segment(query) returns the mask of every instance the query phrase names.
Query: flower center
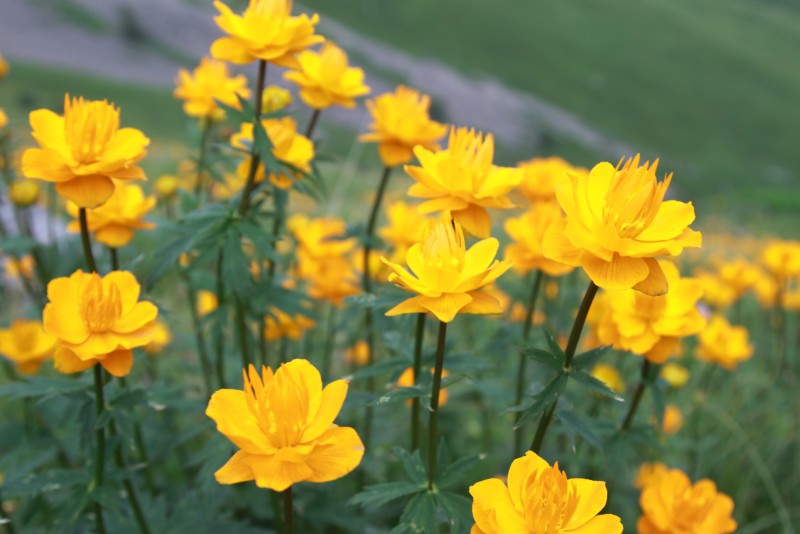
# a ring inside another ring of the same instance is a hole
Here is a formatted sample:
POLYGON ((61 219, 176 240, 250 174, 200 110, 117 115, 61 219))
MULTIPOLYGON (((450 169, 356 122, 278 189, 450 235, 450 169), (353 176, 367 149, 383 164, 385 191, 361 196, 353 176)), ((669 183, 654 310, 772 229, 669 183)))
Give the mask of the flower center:
POLYGON ((528 480, 526 486, 522 488, 521 502, 523 503, 526 523, 530 532, 534 534, 558 534, 569 521, 577 507, 578 501, 577 495, 571 491, 565 472, 560 471, 557 463, 552 467, 544 470, 528 480))
POLYGON ((465 255, 465 242, 463 232, 460 226, 454 226, 454 222, 447 222, 437 224, 428 230, 428 234, 422 245, 422 252, 427 264, 443 269, 455 271, 462 271, 465 255))
POLYGON ((80 312, 88 329, 95 334, 109 331, 122 314, 122 304, 120 291, 116 285, 110 284, 108 291, 104 290, 100 277, 94 272, 80 299, 80 312))
POLYGON ((79 164, 90 164, 96 162, 101 156, 119 128, 119 109, 105 101, 86 101, 82 98, 75 98, 71 100, 65 99, 64 123, 66 140, 74 158, 79 164))
POLYGON ((646 162, 642 167, 638 167, 638 158, 629 161, 622 169, 618 171, 610 187, 603 210, 602 216, 605 223, 616 228, 618 236, 622 238, 634 238, 650 225, 659 210, 665 193, 669 185, 671 176, 660 183, 656 179, 657 160, 652 166, 646 162))

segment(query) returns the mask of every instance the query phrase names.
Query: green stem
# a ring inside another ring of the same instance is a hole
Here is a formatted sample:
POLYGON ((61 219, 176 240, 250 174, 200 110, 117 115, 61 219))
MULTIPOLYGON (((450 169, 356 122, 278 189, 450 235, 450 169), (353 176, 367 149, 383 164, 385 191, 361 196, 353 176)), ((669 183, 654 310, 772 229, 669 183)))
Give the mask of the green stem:
POLYGON ((207 118, 201 119, 201 137, 198 158, 197 162, 195 192, 195 197, 199 205, 203 190, 203 174, 205 170, 206 162, 206 156, 208 143, 210 136, 212 121, 207 118))
MULTIPOLYGON (((105 462, 105 430, 103 426, 95 429, 96 446, 95 467, 93 486, 95 490, 102 488, 104 480, 105 462)), ((96 416, 96 421, 100 419, 105 408, 103 388, 103 367, 98 363, 94 365, 94 385, 96 416)), ((100 534, 105 534, 105 526, 103 516, 102 506, 95 500, 93 505, 97 532, 100 534)))
POLYGON ((96 265, 91 247, 90 237, 88 229, 87 214, 86 208, 82 207, 79 210, 79 217, 81 234, 81 238, 84 255, 87 266, 90 272, 97 272, 96 265))
POLYGON ((237 299, 236 306, 236 313, 240 350, 242 359, 243 369, 247 370, 252 362, 249 346, 249 336, 244 306, 237 299))
MULTIPOLYGON (((285 216, 286 192, 274 186, 273 191, 274 213, 272 233, 273 238, 272 245, 272 253, 276 253, 277 241, 282 229, 285 216)), ((277 265, 276 259, 269 259, 267 279, 272 283, 274 278, 277 265)))
MULTIPOLYGON (((530 295, 526 309, 525 321, 523 327, 523 341, 527 341, 529 337, 533 320, 537 298, 540 288, 542 282, 543 274, 538 268, 535 272, 530 295)), ((520 357, 518 366, 515 401, 515 406, 520 406, 525 391, 527 358, 526 354, 520 353, 520 357)), ((521 429, 516 428, 522 413, 518 412, 515 418, 514 425, 516 429, 514 436, 514 458, 519 457, 522 451, 522 434, 521 429)))
POLYGON ((238 212, 240 216, 245 215, 249 207, 250 196, 255 187, 255 178, 260 160, 256 149, 255 138, 255 127, 261 119, 262 111, 262 96, 265 84, 267 67, 267 62, 264 60, 259 60, 259 66, 256 90, 254 97, 254 118, 253 122, 254 130, 254 137, 251 149, 250 163, 247 180, 241 194, 238 212))
MULTIPOLYGON (((152 471, 149 460, 146 445, 141 426, 138 420, 134 418, 133 422, 134 444, 140 460, 144 465, 145 482, 151 495, 155 493, 155 487, 152 475, 152 471)), ((127 390, 128 388, 127 379, 124 377, 120 377, 119 381, 121 388, 127 390)))
MULTIPOLYGON (((123 485, 134 515, 138 528, 142 534, 149 534, 150 532, 146 519, 142 511, 135 488, 132 483, 128 474, 126 473, 123 479, 123 485)), ((125 471, 126 467, 121 444, 114 451, 115 462, 118 469, 125 471)), ((115 423, 112 418, 109 424, 110 436, 112 439, 117 435, 117 431, 115 423)))
POLYGON ((289 486, 283 493, 283 502, 284 520, 285 534, 294 534, 294 523, 293 500, 292 486, 289 486))
POLYGON ((261 362, 261 366, 268 366, 268 344, 266 336, 266 325, 263 319, 256 323, 258 328, 259 336, 259 350, 261 362))
POLYGON ((329 303, 325 331, 325 340, 323 348, 323 362, 322 366, 323 374, 323 378, 326 380, 330 378, 332 363, 332 357, 335 335, 336 314, 337 308, 331 303, 329 303))
POLYGON ((318 122, 319 117, 321 113, 321 109, 314 109, 307 127, 305 133, 305 137, 310 139, 313 133, 318 122))
MULTIPOLYGON (((564 367, 567 372, 570 369, 572 360, 575 354, 587 316, 594 298, 598 290, 598 286, 594 282, 590 281, 583 298, 574 322, 572 328, 565 351, 565 360, 564 367)), ((531 446, 531 451, 538 454, 540 451, 544 438, 553 416, 558 400, 558 396, 556 396, 550 409, 541 418, 531 446)))
POLYGON ((218 301, 218 307, 223 325, 219 330, 219 334, 217 337, 215 347, 215 357, 217 376, 221 388, 226 388, 226 383, 224 369, 224 363, 225 337, 224 332, 228 317, 226 310, 223 310, 225 303, 225 299, 223 279, 222 275, 224 258, 224 250, 221 246, 218 252, 216 271, 216 293, 218 301))
POLYGON ((437 466, 438 417, 439 409, 439 396, 441 387, 445 348, 447 322, 440 321, 438 333, 437 348, 431 397, 431 410, 429 418, 428 453, 428 490, 432 492, 437 466))
POLYGON ((384 170, 381 179, 371 210, 366 229, 364 246, 363 263, 363 288, 365 293, 372 293, 369 259, 372 247, 372 241, 379 211, 392 169, 392 167, 384 167, 384 170))
POLYGON ((119 264, 118 249, 113 247, 108 247, 110 253, 111 265, 112 271, 119 271, 119 264))
MULTIPOLYGON (((203 377, 206 396, 210 397, 212 393, 211 363, 206 347, 205 336, 201 319, 197 310, 197 293, 192 289, 190 280, 188 274, 181 270, 185 281, 188 293, 191 318, 197 346, 198 357, 200 361, 201 369, 203 377)), ((219 368, 217 370, 219 375, 220 387, 224 386, 219 368)))
MULTIPOLYGON (((416 386, 417 380, 421 373, 422 355, 426 317, 425 313, 419 313, 417 316, 413 362, 413 382, 416 386)), ((411 451, 412 453, 419 448, 420 420, 420 401, 419 397, 412 398, 411 417, 411 451)))
POLYGON ((632 402, 621 427, 621 431, 628 429, 634 417, 644 393, 646 387, 648 375, 651 367, 650 361, 645 358, 642 365, 640 380, 634 395, 632 402))

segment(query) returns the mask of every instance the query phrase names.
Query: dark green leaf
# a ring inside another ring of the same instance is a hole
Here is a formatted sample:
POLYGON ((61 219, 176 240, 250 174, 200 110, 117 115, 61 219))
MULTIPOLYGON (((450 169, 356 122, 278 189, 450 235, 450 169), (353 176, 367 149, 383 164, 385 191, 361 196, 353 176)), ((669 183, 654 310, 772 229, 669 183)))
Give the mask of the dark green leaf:
POLYGON ((436 500, 447 517, 451 528, 451 532, 456 533, 466 531, 470 525, 474 522, 471 509, 472 501, 465 496, 450 492, 441 492, 436 495, 436 500))
POLYGON ((425 467, 423 466, 419 451, 418 450, 410 453, 404 449, 398 447, 394 447, 393 451, 400 461, 406 473, 410 480, 418 484, 427 484, 427 472, 425 467))
POLYGON ((599 449, 602 449, 602 444, 593 431, 587 421, 578 416, 574 412, 567 410, 562 410, 557 412, 557 416, 564 424, 568 429, 573 431, 579 435, 593 446, 599 449))
POLYGON ((426 534, 438 532, 438 527, 436 517, 436 502, 434 494, 426 491, 414 496, 406 507, 401 517, 401 523, 390 532, 395 533, 417 533, 426 534))
POLYGON ((597 394, 614 400, 623 403, 624 399, 611 389, 603 382, 588 374, 573 368, 569 374, 575 381, 593 392, 597 394))
POLYGON ((423 491, 427 488, 417 483, 407 482, 394 482, 374 485, 366 487, 362 492, 357 494, 349 500, 348 504, 351 505, 367 507, 375 507, 380 506, 407 495, 423 491))
POLYGON ((448 465, 441 476, 437 479, 436 484, 439 489, 446 489, 464 480, 465 478, 475 466, 486 458, 485 454, 462 458, 448 465))
POLYGON ((545 338, 552 353, 555 357, 559 359, 563 362, 566 358, 565 354, 551 333, 545 328, 544 331, 545 338))
POLYGON ((379 375, 381 374, 394 372, 398 370, 403 369, 409 366, 410 362, 403 358, 393 358, 388 360, 384 360, 359 369, 347 378, 351 381, 358 380, 379 375))
POLYGON ((30 377, 25 379, 0 386, 0 397, 21 398, 49 397, 85 391, 88 391, 90 386, 86 383, 80 380, 64 378, 30 377))
POLYGON ((416 385, 415 386, 398 388, 388 392, 380 396, 368 404, 374 406, 403 402, 410 399, 417 398, 430 394, 430 388, 426 388, 416 385))
POLYGON ((519 350, 526 356, 529 357, 556 372, 559 373, 563 371, 564 363, 563 359, 549 351, 534 347, 523 347, 519 350))
POLYGON ((610 346, 600 346, 575 356, 572 362, 572 367, 581 370, 593 367, 610 348, 610 346))
POLYGON ((515 429, 519 428, 528 422, 538 417, 554 403, 563 391, 567 383, 568 378, 566 372, 558 375, 539 393, 535 395, 533 404, 524 410, 517 423, 515 429))

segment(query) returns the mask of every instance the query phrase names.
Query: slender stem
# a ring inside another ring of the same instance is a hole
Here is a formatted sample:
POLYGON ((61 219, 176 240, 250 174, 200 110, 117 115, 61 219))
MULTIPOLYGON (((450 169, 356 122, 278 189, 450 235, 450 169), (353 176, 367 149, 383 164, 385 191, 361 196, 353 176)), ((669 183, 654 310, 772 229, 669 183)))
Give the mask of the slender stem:
POLYGON ((288 355, 289 341, 288 337, 284 335, 280 338, 279 347, 279 353, 280 363, 286 363, 288 360, 288 355))
POLYGON ((293 500, 292 486, 289 486, 283 493, 283 502, 284 520, 285 534, 294 534, 294 523, 293 500))
MULTIPOLYGON (((149 460, 146 445, 141 426, 138 420, 134 418, 133 423, 134 442, 135 448, 138 453, 139 459, 144 465, 145 482, 151 495, 155 493, 155 487, 152 475, 152 471, 149 460)), ((127 379, 120 376, 119 380, 120 386, 127 391, 128 385, 127 379)))
POLYGON ((266 336, 266 326, 265 321, 261 320, 256 323, 259 334, 259 350, 261 362, 261 366, 268 366, 268 344, 266 336))
MULTIPOLYGON (((102 488, 104 480, 105 462, 105 427, 100 427, 95 430, 96 447, 95 466, 93 485, 95 490, 102 488)), ((103 386, 103 368, 98 362, 94 367, 94 385, 96 416, 96 420, 99 420, 105 408, 103 386)), ((105 526, 103 516, 102 506, 95 499, 94 506, 94 512, 97 532, 100 534, 105 534, 105 526)))
POLYGON ((255 186, 255 178, 260 159, 256 150, 255 137, 255 126, 260 121, 262 113, 262 96, 265 84, 267 68, 267 62, 263 60, 259 60, 259 66, 256 90, 254 97, 254 118, 253 122, 254 130, 254 137, 251 150, 250 164, 246 183, 241 194, 238 210, 239 215, 243 216, 248 211, 250 196, 255 186))
POLYGON ((212 121, 207 118, 201 119, 201 137, 196 171, 195 196, 199 204, 201 199, 203 188, 203 175, 206 165, 206 156, 208 143, 210 136, 212 121))
MULTIPOLYGON (((196 340, 198 356, 200 363, 207 398, 211 396, 212 390, 211 364, 206 345, 205 336, 201 319, 197 310, 197 294, 191 286, 189 275, 182 271, 188 293, 191 318, 196 340)), ((220 383, 220 387, 223 387, 220 369, 217 369, 220 383)))
MULTIPOLYGON (((421 372, 422 352, 424 337, 426 315, 420 312, 417 316, 414 351, 413 370, 413 383, 416 384, 421 372)), ((411 417, 411 451, 414 452, 419 448, 420 430, 420 401, 419 397, 412 398, 411 417)))
MULTIPOLYGON (((225 305, 225 298, 222 274, 224 258, 224 250, 221 246, 218 252, 216 271, 216 293, 218 301, 218 307, 221 311, 221 320, 227 322, 227 313, 222 313, 225 305)), ((224 369, 224 349, 225 345, 224 322, 223 327, 219 329, 219 334, 216 339, 215 352, 217 377, 221 388, 226 388, 226 383, 224 369)))
POLYGON ((645 358, 641 368, 641 377, 628 412, 621 427, 622 431, 628 429, 634 417, 643 395, 647 383, 647 379, 651 366, 650 361, 645 358))
MULTIPOLYGON (((135 488, 130 479, 127 473, 123 479, 123 485, 134 515, 135 520, 139 529, 142 534, 149 534, 150 530, 143 512, 141 508, 135 488)), ((121 444, 114 451, 115 462, 118 469, 125 470, 126 467, 121 444)), ((110 437, 113 439, 117 434, 117 429, 113 418, 109 424, 110 437)))
MULTIPOLYGON (((541 270, 537 269, 534 275, 530 296, 527 304, 526 311, 525 322, 523 326, 523 340, 526 341, 529 337, 533 320, 538 295, 542 281, 543 275, 541 270)), ((525 390, 527 358, 526 354, 520 353, 519 366, 518 364, 515 403, 516 407, 521 404, 523 395, 525 390)), ((517 428, 514 434, 514 458, 519 457, 522 451, 522 433, 521 429, 517 428)), ((516 428, 518 422, 523 412, 517 412, 514 423, 516 428)))
POLYGON ((319 117, 321 113, 321 109, 314 109, 307 127, 305 133, 305 137, 310 139, 313 133, 318 122, 319 117))
POLYGON ((437 348, 433 383, 431 397, 431 412, 429 418, 428 453, 428 490, 432 492, 437 466, 438 417, 439 407, 439 396, 441 387, 444 358, 447 323, 440 320, 438 333, 437 348))
POLYGON ((327 380, 330 377, 332 364, 332 357, 335 335, 335 329, 337 309, 332 303, 329 303, 325 331, 325 338, 322 355, 323 359, 322 369, 323 378, 327 380))
POLYGON ((82 207, 79 210, 79 216, 81 235, 82 245, 86 263, 87 263, 87 268, 92 272, 97 272, 96 265, 91 247, 90 238, 88 229, 87 214, 86 208, 82 207))
POLYGON ((252 362, 249 346, 249 334, 246 319, 246 313, 243 305, 237 299, 236 306, 236 314, 239 340, 239 344, 242 360, 243 369, 247 370, 252 362))
POLYGON ((371 285, 370 266, 369 259, 372 246, 372 241, 379 211, 392 169, 393 167, 385 166, 381 179, 371 210, 366 229, 364 246, 363 263, 363 287, 366 294, 372 291, 371 285))
POLYGON ((113 247, 107 247, 109 248, 111 264, 112 271, 119 271, 119 264, 118 249, 113 247))
MULTIPOLYGON (((273 239, 272 244, 272 250, 273 254, 276 252, 278 236, 280 235, 283 225, 283 221, 285 217, 286 192, 277 187, 273 187, 273 192, 274 212, 272 234, 273 239)), ((272 283, 274 278, 277 265, 277 260, 269 259, 267 279, 272 283)))
MULTIPOLYGON (((594 298, 598 290, 598 286, 594 282, 590 281, 583 298, 574 322, 572 328, 565 351, 565 358, 564 369, 569 370, 578 345, 583 328, 594 298)), ((531 451, 538 454, 540 450, 544 438, 553 416, 558 400, 558 395, 554 400, 552 406, 541 418, 531 446, 531 451)))

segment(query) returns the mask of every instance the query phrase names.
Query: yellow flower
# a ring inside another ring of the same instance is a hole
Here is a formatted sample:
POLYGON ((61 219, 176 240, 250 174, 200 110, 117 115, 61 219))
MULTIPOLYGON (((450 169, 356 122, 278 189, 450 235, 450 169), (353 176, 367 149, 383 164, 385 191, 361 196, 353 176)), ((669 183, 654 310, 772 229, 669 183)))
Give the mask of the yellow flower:
POLYGON ((340 410, 347 394, 348 384, 343 380, 334 381, 323 389, 320 374, 312 364, 301 358, 282 365, 274 374, 270 368, 263 367, 261 378, 252 364, 244 373, 244 391, 225 389, 214 392, 205 413, 216 422, 218 431, 223 434, 240 449, 214 476, 220 484, 231 484, 253 480, 260 487, 282 492, 297 482, 327 482, 343 477, 358 466, 364 453, 364 447, 354 428, 336 426, 333 422, 340 410))
POLYGON ((778 281, 772 274, 762 271, 753 289, 754 294, 762 307, 767 309, 772 308, 777 304, 777 300, 779 289, 778 281))
POLYGON ((0 329, 0 355, 4 356, 15 363, 22 374, 28 375, 35 374, 43 362, 53 357, 56 345, 56 339, 44 331, 40 321, 32 320, 16 320, 6 329, 0 329))
POLYGON ((308 254, 315 257, 340 256, 353 251, 357 244, 357 240, 353 238, 342 239, 348 229, 343 219, 335 217, 326 217, 310 218, 303 214, 294 214, 287 220, 287 227, 298 242, 299 247, 308 254))
POLYGON ((391 260, 400 262, 405 256, 406 251, 414 244, 422 240, 427 224, 427 218, 419 213, 416 206, 402 201, 397 201, 390 204, 386 209, 387 225, 378 230, 378 235, 392 247, 391 260))
POLYGON ((766 246, 762 252, 761 261, 764 266, 773 276, 779 280, 785 280, 789 278, 800 276, 800 242, 796 241, 787 241, 775 240, 766 246))
POLYGON ((226 172, 223 177, 223 180, 219 182, 215 181, 212 185, 213 197, 217 200, 227 200, 240 193, 246 184, 247 176, 242 175, 240 171, 248 171, 241 164, 234 173, 226 172))
POLYGON ((368 94, 371 89, 363 83, 365 74, 362 69, 348 66, 348 58, 346 53, 334 43, 327 41, 319 52, 307 50, 300 53, 297 57, 299 67, 284 74, 285 79, 294 83, 299 86, 301 99, 310 107, 316 109, 324 109, 334 105, 350 108, 355 107, 355 99, 368 94))
MULTIPOLYGON (((313 143, 305 136, 297 132, 297 123, 291 116, 277 119, 263 119, 262 124, 273 147, 272 153, 278 161, 289 164, 303 172, 296 172, 272 169, 269 176, 270 181, 276 186, 282 189, 289 189, 292 184, 292 177, 301 178, 303 173, 309 173, 311 169, 311 162, 314 158, 315 153, 313 143)), ((231 146, 248 151, 253 141, 253 123, 243 123, 239 132, 231 137, 231 146)), ((237 171, 240 175, 247 176, 250 163, 249 158, 242 161, 237 171)), ((265 173, 263 164, 260 164, 255 180, 259 182, 264 180, 265 173)))
POLYGON ((643 513, 637 524, 639 534, 727 534, 735 531, 737 524, 732 515, 734 505, 733 501, 728 495, 718 492, 715 484, 706 478, 693 485, 684 473, 677 469, 670 469, 645 486, 640 496, 640 503, 643 513))
POLYGON ((120 110, 106 101, 86 101, 82 98, 70 98, 66 94, 63 118, 50 110, 42 109, 31 112, 30 121, 34 137, 41 148, 30 148, 25 151, 22 158, 22 171, 25 176, 56 183, 56 191, 80 207, 93 208, 102 204, 110 198, 115 188, 114 180, 145 180, 145 173, 135 164, 145 156, 149 139, 139 130, 132 128, 119 128, 120 110))
POLYGON ((184 101, 183 108, 186 114, 192 117, 205 118, 212 120, 222 120, 225 116, 225 110, 219 107, 217 101, 236 109, 240 109, 240 102, 239 97, 246 99, 250 97, 250 91, 247 86, 247 78, 243 75, 229 76, 228 67, 226 63, 209 58, 205 56, 191 73, 185 69, 180 69, 176 81, 175 97, 184 101))
POLYGON ((745 292, 754 287, 758 280, 760 272, 759 268, 746 260, 740 258, 735 260, 725 262, 721 264, 718 271, 720 280, 727 284, 734 292, 737 299, 742 296, 745 292))
POLYGON ((407 191, 410 196, 427 199, 419 207, 420 212, 426 214, 443 211, 451 213, 453 218, 469 233, 483 239, 490 235, 492 223, 486 208, 509 209, 515 207, 507 195, 524 177, 519 169, 498 167, 493 164, 494 138, 490 133, 484 138, 482 133, 465 128, 451 129, 447 149, 434 152, 423 146, 414 147, 414 153, 422 166, 406 166, 405 171, 418 182, 407 191))
POLYGON ((608 364, 598 363, 591 369, 591 376, 602 382, 612 390, 617 393, 623 392, 625 388, 625 384, 616 368, 608 364))
POLYGON ((362 366, 370 363, 370 354, 369 345, 363 340, 359 340, 350 348, 345 350, 344 355, 346 362, 357 365, 362 366))
POLYGON ((268 85, 262 93, 262 109, 263 113, 271 113, 282 109, 288 106, 292 103, 292 94, 286 89, 276 85, 268 85))
POLYGON ((10 66, 8 62, 3 56, 0 52, 0 79, 4 78, 8 73, 10 70, 10 66))
POLYGON ((162 175, 155 180, 153 184, 153 189, 158 197, 164 199, 169 199, 175 196, 177 192, 179 184, 179 178, 173 175, 162 175))
POLYGON ((748 341, 748 330, 742 326, 731 326, 723 315, 714 315, 708 325, 698 334, 699 344, 695 355, 701 360, 715 363, 728 370, 733 370, 738 364, 751 358, 754 351, 752 346, 748 341))
POLYGON ((587 176, 571 174, 569 181, 556 187, 557 200, 566 214, 566 223, 551 225, 545 237, 543 248, 546 257, 583 268, 594 283, 603 288, 616 290, 632 288, 650 295, 659 295, 668 292, 667 282, 654 257, 664 255, 679 255, 685 247, 701 247, 701 234, 688 228, 695 217, 693 205, 673 200, 663 201, 671 180, 670 173, 662 183, 656 180, 657 161, 652 165, 646 163, 640 167, 638 155, 617 169, 607 162, 596 165, 587 176))
POLYGON ((217 296, 214 292, 206 290, 200 290, 197 294, 197 312, 200 317, 205 316, 215 311, 218 306, 218 300, 217 296))
POLYGON ((8 118, 6 113, 3 108, 0 108, 0 129, 4 128, 8 123, 8 118))
MULTIPOLYGON (((115 189, 111 197, 102 206, 87 211, 87 225, 89 230, 99 242, 113 248, 120 248, 128 244, 134 236, 134 230, 149 229, 156 228, 155 224, 141 220, 155 205, 157 200, 153 197, 145 197, 142 189, 137 185, 120 184, 115 189)), ((77 220, 69 221, 67 228, 70 232, 80 233, 80 228, 78 206, 68 202, 67 207, 68 213, 77 220)))
POLYGON ((723 280, 716 274, 701 270, 694 272, 694 278, 701 283, 704 293, 703 301, 717 309, 725 309, 735 302, 737 298, 737 292, 727 281, 723 280))
MULTIPOLYGON (((412 367, 407 367, 398 378, 396 383, 396 387, 401 388, 414 386, 415 383, 414 378, 414 372, 412 367)), ((449 397, 449 395, 445 387, 441 387, 439 394, 439 400, 438 402, 440 407, 446 403, 449 397)), ((446 378, 449 374, 446 369, 442 369, 442 378, 446 378)), ((411 398, 405 401, 408 406, 412 405, 411 398)), ((434 369, 430 369, 431 374, 434 374, 435 370, 434 369)))
POLYGON ((669 472, 669 468, 665 464, 658 462, 651 463, 643 463, 638 470, 634 484, 636 488, 642 489, 652 484, 658 483, 662 477, 669 472))
POLYGON ((570 174, 577 174, 586 175, 589 170, 574 167, 564 160, 558 157, 551 157, 547 158, 536 158, 518 164, 518 168, 523 171, 524 177, 518 188, 519 192, 531 203, 552 202, 556 201, 556 186, 568 181, 570 174))
POLYGON ((293 340, 300 340, 305 331, 315 327, 316 321, 300 313, 290 315, 271 305, 270 309, 271 315, 265 316, 265 333, 266 339, 270 341, 286 337, 293 340))
POLYGON ((551 276, 560 276, 574 270, 573 266, 549 259, 544 256, 542 250, 542 244, 545 233, 551 225, 563 220, 563 214, 558 205, 551 203, 541 203, 533 206, 527 211, 518 217, 507 219, 504 224, 505 230, 513 242, 505 248, 505 257, 512 262, 516 271, 524 273, 537 269, 551 276))
POLYGON ((43 311, 44 330, 58 339, 58 346, 54 354, 55 368, 64 373, 80 372, 99 363, 110 373, 116 376, 124 376, 129 373, 133 362, 133 349, 147 345, 154 337, 154 324, 159 310, 151 302, 139 302, 140 285, 132 274, 125 271, 114 271, 101 278, 98 274, 77 271, 69 277, 56 278, 47 285, 48 302, 43 311))
POLYGON ((14 204, 20 207, 27 207, 37 202, 40 194, 40 187, 37 182, 30 180, 16 180, 10 184, 8 193, 9 197, 14 204))
POLYGON ((221 14, 215 18, 216 24, 229 36, 216 39, 211 46, 211 53, 214 58, 240 64, 246 64, 256 60, 262 60, 284 67, 297 68, 298 64, 295 54, 315 44, 322 42, 324 38, 314 33, 314 27, 320 19, 316 13, 310 18, 305 14, 291 16, 292 0, 251 0, 241 16, 233 13, 227 5, 220 1, 213 2, 221 14))
POLYGON ((439 149, 438 140, 448 131, 446 126, 429 118, 430 97, 407 87, 401 85, 396 88, 394 93, 387 93, 365 102, 373 121, 370 125, 370 132, 360 135, 359 140, 365 142, 379 142, 379 154, 384 166, 393 167, 411 161, 414 147, 418 145, 430 150, 439 149))
POLYGON ((20 258, 7 257, 5 265, 5 272, 8 277, 12 279, 15 279, 21 276, 27 279, 31 279, 35 265, 35 259, 30 255, 26 254, 20 258))
POLYGON ((684 421, 683 415, 680 409, 674 405, 670 404, 665 407, 665 410, 663 416, 663 425, 661 430, 667 435, 671 435, 677 433, 682 428, 684 421))
POLYGON ((684 367, 680 365, 672 363, 668 363, 662 367, 660 371, 660 377, 666 381, 672 388, 681 388, 688 382, 690 375, 688 370, 684 367))
POLYGON ((162 351, 172 340, 172 336, 171 332, 166 324, 159 320, 154 323, 153 338, 148 344, 144 346, 144 349, 148 354, 153 355, 162 351))
POLYGON ((403 314, 432 312, 440 321, 450 323, 458 313, 483 314, 499 314, 503 311, 498 300, 481 289, 489 285, 511 267, 510 262, 494 260, 499 244, 495 238, 484 239, 466 250, 463 231, 457 222, 445 218, 438 222, 430 221, 423 240, 410 248, 406 254, 406 261, 409 270, 398 264, 382 259, 394 272, 389 275, 389 281, 418 295, 399 304, 387 312, 387 317, 403 314))
POLYGON ((552 467, 535 453, 528 451, 524 456, 513 461, 509 469, 507 485, 497 477, 481 481, 468 488, 473 499, 472 512, 475 524, 471 530, 471 534, 569 534, 620 534, 623 528, 619 517, 609 514, 597 515, 606 506, 607 490, 604 482, 578 478, 568 479, 565 472, 560 470, 557 462, 552 467))
POLYGON ((678 350, 680 339, 701 332, 706 322, 697 307, 697 303, 702 296, 702 287, 699 282, 690 278, 681 278, 678 269, 672 262, 660 261, 659 266, 671 288, 668 294, 657 296, 651 296, 638 291, 631 290, 608 292, 610 309, 600 321, 597 331, 600 342, 644 356, 653 363, 663 363, 678 350))

